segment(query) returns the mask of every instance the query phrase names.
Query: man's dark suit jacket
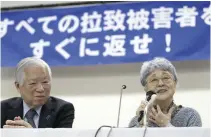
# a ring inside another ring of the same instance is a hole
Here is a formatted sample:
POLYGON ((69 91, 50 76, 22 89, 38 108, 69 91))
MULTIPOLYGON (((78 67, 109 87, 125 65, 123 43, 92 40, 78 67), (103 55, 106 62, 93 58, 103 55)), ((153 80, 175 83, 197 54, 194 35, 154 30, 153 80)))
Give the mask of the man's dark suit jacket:
MULTIPOLYGON (((49 98, 45 105, 43 105, 41 111, 39 119, 39 123, 38 128, 72 128, 72 126, 74 119, 75 115, 75 110, 73 104, 57 98, 53 97, 49 97, 49 98)), ((1 127, 2 129, 5 124, 6 120, 15 120, 13 119, 17 116, 20 116, 23 120, 23 102, 22 98, 18 97, 14 97, 6 100, 1 101, 1 127)))

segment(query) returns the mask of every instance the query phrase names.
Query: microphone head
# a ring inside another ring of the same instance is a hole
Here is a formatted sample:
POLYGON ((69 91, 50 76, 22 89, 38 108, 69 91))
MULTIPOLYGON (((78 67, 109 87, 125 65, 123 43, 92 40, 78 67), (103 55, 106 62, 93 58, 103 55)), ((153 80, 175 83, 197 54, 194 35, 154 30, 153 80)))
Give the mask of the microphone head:
POLYGON ((156 92, 149 90, 151 91, 149 91, 146 93, 147 101, 151 100, 152 95, 156 94, 154 93, 156 92))
POLYGON ((122 85, 122 89, 126 89, 126 85, 122 85))
POLYGON ((155 94, 154 93, 151 97, 151 98, 149 102, 150 103, 154 102, 155 99, 157 95, 155 94))

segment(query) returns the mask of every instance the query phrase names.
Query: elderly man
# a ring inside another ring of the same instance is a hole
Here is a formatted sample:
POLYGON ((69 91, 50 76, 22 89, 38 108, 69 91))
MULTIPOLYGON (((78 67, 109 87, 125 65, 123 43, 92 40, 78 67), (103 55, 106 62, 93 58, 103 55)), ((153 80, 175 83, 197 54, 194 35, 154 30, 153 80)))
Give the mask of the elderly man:
POLYGON ((70 103, 55 97, 50 96, 51 86, 51 81, 52 77, 51 74, 51 70, 47 63, 40 59, 33 57, 29 57, 20 61, 17 66, 15 74, 15 85, 18 92, 20 93, 21 97, 16 97, 1 101, 1 128, 71 128, 74 120, 74 106, 70 103))
MULTIPOLYGON (((176 85, 178 80, 175 67, 171 64, 171 62, 164 58, 159 57, 147 62, 144 62, 140 73, 141 84, 146 92, 153 91, 156 95, 154 102, 148 107, 147 119, 148 127, 191 127, 195 126, 200 127, 202 126, 201 118, 198 112, 192 108, 186 107, 184 107, 180 105, 175 105, 173 97, 176 90, 176 85)), ((147 102, 143 100, 139 108, 137 109, 135 118, 134 116, 128 125, 131 127, 142 127, 143 125, 143 117, 140 117, 141 112, 145 109, 147 102)))

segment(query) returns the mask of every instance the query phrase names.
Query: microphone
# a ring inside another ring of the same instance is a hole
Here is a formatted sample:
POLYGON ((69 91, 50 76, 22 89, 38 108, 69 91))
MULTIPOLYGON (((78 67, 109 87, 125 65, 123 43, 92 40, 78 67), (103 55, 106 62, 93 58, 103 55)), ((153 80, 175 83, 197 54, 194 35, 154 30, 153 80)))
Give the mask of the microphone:
POLYGON ((144 119, 143 123, 145 127, 148 125, 147 118, 148 109, 149 105, 153 103, 156 97, 156 96, 155 92, 151 91, 149 91, 146 93, 147 97, 147 101, 148 101, 147 105, 144 110, 144 119))
POLYGON ((122 85, 121 91, 120 94, 119 109, 118 112, 117 125, 117 129, 119 126, 119 120, 120 116, 121 104, 122 97, 123 89, 126 89, 127 86, 126 85, 122 85))
POLYGON ((146 100, 149 102, 151 99, 153 94, 154 96, 155 92, 153 91, 148 91, 146 94, 146 100))
POLYGON ((111 132, 113 128, 118 128, 119 126, 120 110, 121 110, 121 102, 123 90, 127 88, 127 86, 126 85, 122 85, 121 91, 120 94, 120 98, 119 107, 118 114, 117 123, 117 127, 104 125, 99 127, 96 132, 95 135, 95 137, 97 137, 98 134, 100 130, 104 127, 109 127, 110 129, 108 134, 107 137, 109 137, 111 132))
MULTIPOLYGON (((147 105, 146 107, 154 101, 155 97, 153 96, 155 96, 155 92, 151 91, 149 91, 146 93, 146 97, 147 105), (153 98, 151 101, 152 96, 153 98)), ((138 119, 138 122, 140 122, 144 116, 144 110, 142 110, 141 112, 140 110, 140 115, 138 119)))

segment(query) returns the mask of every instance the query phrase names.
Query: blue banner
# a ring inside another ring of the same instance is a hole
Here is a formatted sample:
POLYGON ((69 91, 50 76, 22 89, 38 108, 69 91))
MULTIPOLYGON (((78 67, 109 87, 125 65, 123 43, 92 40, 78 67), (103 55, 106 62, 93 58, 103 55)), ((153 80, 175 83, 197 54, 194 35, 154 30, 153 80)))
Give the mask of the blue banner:
POLYGON ((210 37, 211 11, 210 2, 204 2, 200 1, 196 2, 157 2, 134 2, 122 3, 75 6, 20 10, 6 11, 1 13, 1 36, 2 67, 14 66, 23 58, 31 56, 35 56, 43 59, 52 66, 76 66, 85 65, 108 64, 114 64, 146 61, 154 57, 159 56, 165 57, 172 61, 195 60, 210 60, 210 37))

